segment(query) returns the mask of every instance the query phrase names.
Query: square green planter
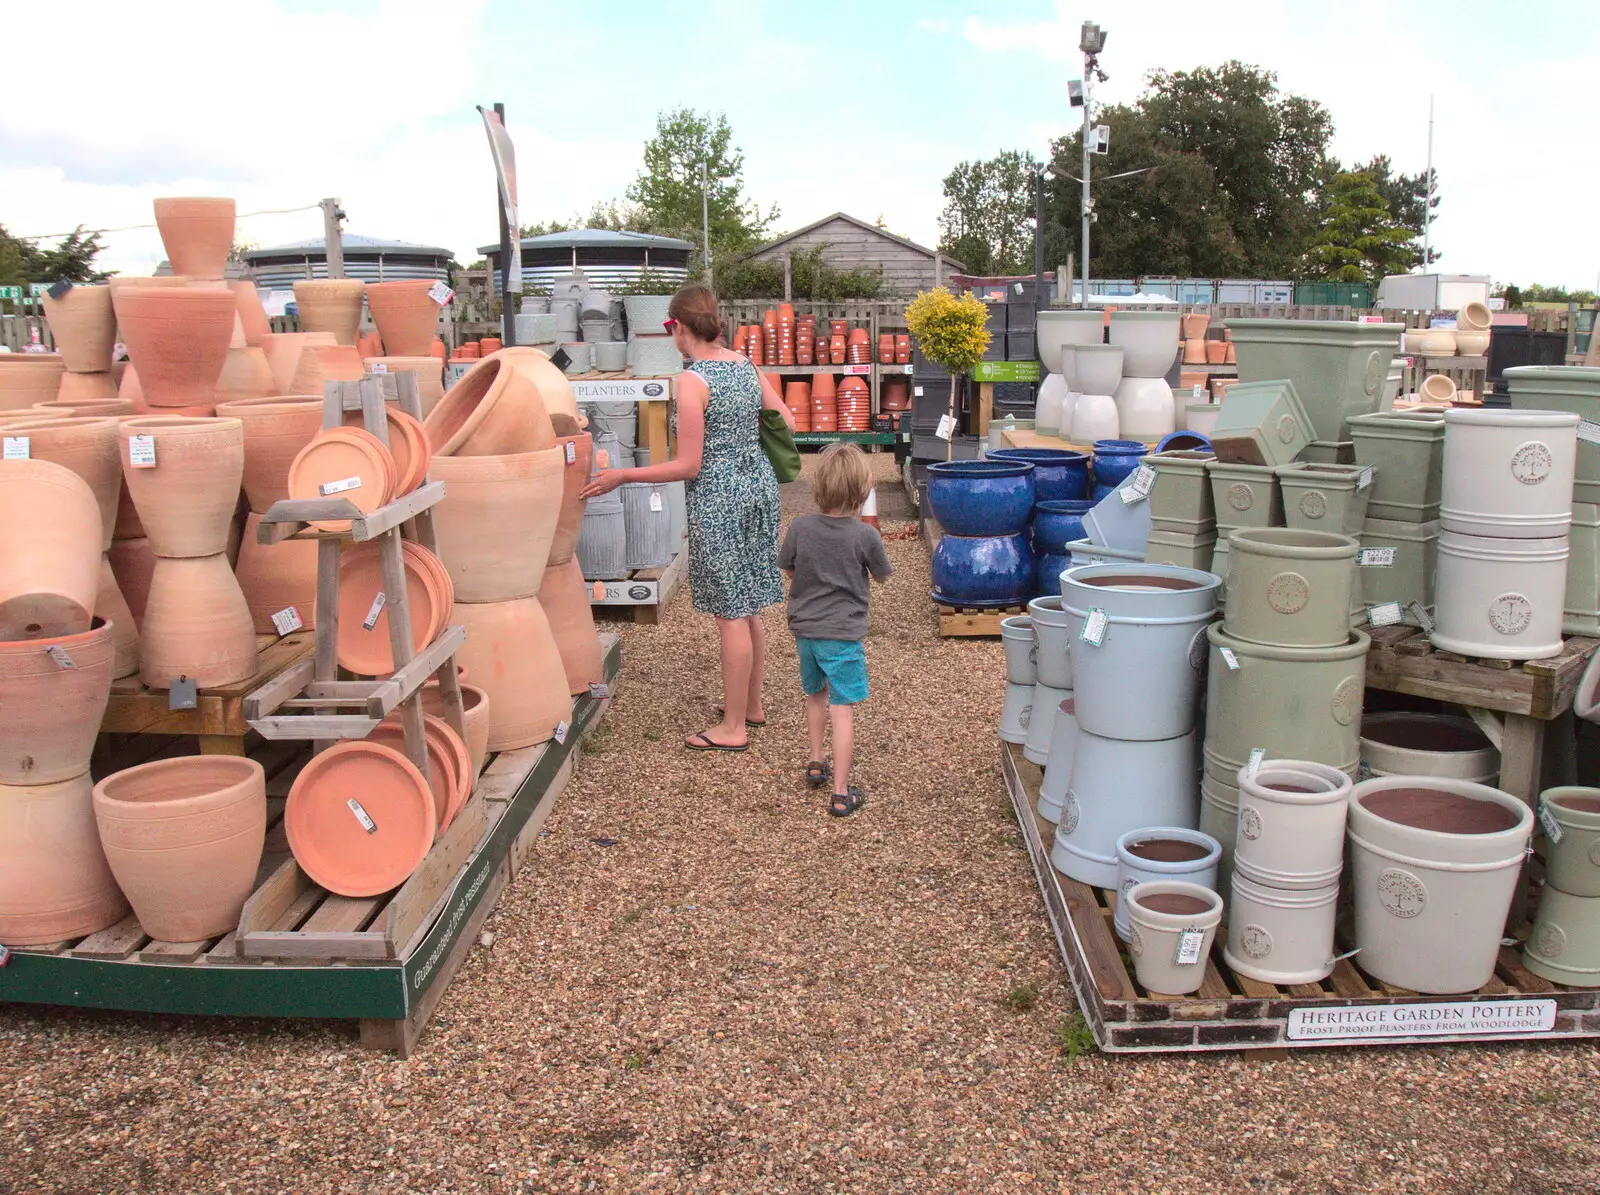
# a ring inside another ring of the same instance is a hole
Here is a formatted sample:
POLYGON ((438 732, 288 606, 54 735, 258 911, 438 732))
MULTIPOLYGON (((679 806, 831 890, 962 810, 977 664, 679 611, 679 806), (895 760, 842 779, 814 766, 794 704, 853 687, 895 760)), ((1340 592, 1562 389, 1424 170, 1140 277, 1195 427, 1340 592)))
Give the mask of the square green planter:
POLYGON ((1144 456, 1140 462, 1156 470, 1156 480, 1149 493, 1148 499, 1152 520, 1176 520, 1188 523, 1214 523, 1215 515, 1212 495, 1206 472, 1207 464, 1217 458, 1211 453, 1192 450, 1179 450, 1144 456))
POLYGON ((1335 441, 1313 440, 1299 455, 1298 460, 1312 463, 1329 464, 1348 464, 1355 463, 1354 446, 1352 441, 1335 441))
POLYGON ((1368 517, 1360 538, 1362 548, 1394 548, 1395 556, 1392 565, 1385 567, 1357 567, 1361 577, 1363 601, 1367 606, 1399 601, 1407 624, 1418 625, 1418 621, 1408 606, 1415 600, 1431 614, 1433 610, 1439 524, 1437 520, 1421 523, 1376 519, 1368 517))
POLYGON ((1371 488, 1360 486, 1362 467, 1351 464, 1320 464, 1301 461, 1278 467, 1277 474, 1282 489, 1286 525, 1291 528, 1324 531, 1359 537, 1365 520, 1371 488))
POLYGON ((1243 383, 1284 378, 1292 380, 1312 424, 1311 440, 1348 441, 1347 423, 1352 417, 1377 411, 1392 360, 1399 348, 1402 324, 1365 324, 1341 321, 1230 319, 1224 323, 1236 348, 1238 375, 1243 383))
POLYGON ((1174 565, 1209 572, 1217 538, 1215 530, 1205 535, 1192 535, 1183 533, 1152 530, 1148 538, 1145 559, 1147 563, 1174 565))
MULTIPOLYGON (((1503 374, 1509 386, 1512 409, 1551 410, 1575 413, 1585 420, 1600 422, 1600 368, 1576 366, 1525 366, 1506 369, 1503 374)), ((1600 503, 1600 446, 1580 439, 1578 443, 1574 498, 1579 503, 1600 503)))
POLYGON ((1285 522, 1281 487, 1273 467, 1243 464, 1230 464, 1218 461, 1208 464, 1207 471, 1212 490, 1219 536, 1225 537, 1226 531, 1244 527, 1284 526, 1285 522))
POLYGON ((1578 501, 1574 505, 1569 537, 1570 552, 1566 584, 1564 633, 1569 635, 1600 636, 1600 505, 1578 501))
POLYGON ((1229 463, 1272 466, 1289 463, 1309 444, 1312 437, 1310 421, 1292 382, 1281 377, 1274 380, 1235 384, 1228 388, 1221 403, 1216 425, 1209 437, 1218 460, 1229 463))
POLYGON ((1350 433, 1355 446, 1356 464, 1376 467, 1366 517, 1420 523, 1438 519, 1440 511, 1444 426, 1443 417, 1436 414, 1392 411, 1356 417, 1350 421, 1350 433))

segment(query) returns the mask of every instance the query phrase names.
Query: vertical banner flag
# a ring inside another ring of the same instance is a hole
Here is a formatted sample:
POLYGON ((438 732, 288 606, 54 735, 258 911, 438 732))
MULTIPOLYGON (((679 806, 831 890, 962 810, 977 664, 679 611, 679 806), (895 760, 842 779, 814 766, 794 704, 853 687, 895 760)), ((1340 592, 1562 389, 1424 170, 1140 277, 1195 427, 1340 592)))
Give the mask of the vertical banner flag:
POLYGON ((505 272, 505 293, 514 296, 520 294, 522 289, 520 245, 515 155, 512 141, 500 117, 494 110, 480 105, 478 109, 484 121, 498 178, 500 192, 506 211, 506 221, 510 230, 510 262, 501 264, 505 272))

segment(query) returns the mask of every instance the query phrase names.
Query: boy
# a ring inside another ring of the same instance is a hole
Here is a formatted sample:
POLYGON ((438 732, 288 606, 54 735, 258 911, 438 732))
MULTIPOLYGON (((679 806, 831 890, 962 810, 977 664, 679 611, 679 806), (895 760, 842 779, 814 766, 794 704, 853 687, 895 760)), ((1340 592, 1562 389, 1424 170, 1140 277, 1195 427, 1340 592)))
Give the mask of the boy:
POLYGON ((788 622, 797 642, 811 756, 804 777, 813 788, 833 780, 830 816, 847 817, 865 804, 866 795, 849 781, 853 758, 853 705, 868 698, 868 680, 862 643, 868 628, 869 575, 881 584, 892 572, 879 532, 861 522, 859 513, 872 488, 867 457, 855 444, 840 442, 829 446, 821 455, 812 488, 820 513, 792 520, 779 555, 779 566, 789 577, 788 622), (831 721, 834 755, 831 770, 824 754, 824 732, 831 721))

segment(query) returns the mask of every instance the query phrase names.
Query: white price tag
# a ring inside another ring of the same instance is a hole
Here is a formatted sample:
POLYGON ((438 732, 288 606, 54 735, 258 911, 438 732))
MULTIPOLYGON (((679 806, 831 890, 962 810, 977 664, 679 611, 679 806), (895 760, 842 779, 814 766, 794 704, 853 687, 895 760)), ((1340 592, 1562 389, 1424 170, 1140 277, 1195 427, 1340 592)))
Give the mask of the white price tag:
POLYGON ((75 669, 76 665, 69 653, 59 645, 52 645, 47 649, 47 653, 51 659, 60 669, 75 669))
POLYGON ((1259 770, 1265 758, 1265 748, 1257 748, 1251 749, 1245 767, 1245 773, 1247 777, 1253 778, 1259 770))
POLYGON ((1414 600, 1408 604, 1407 609, 1416 621, 1418 626, 1426 633, 1431 635, 1434 629, 1434 623, 1432 618, 1424 607, 1418 601, 1414 600))
POLYGON ((953 422, 949 414, 941 415, 940 420, 934 433, 936 437, 947 441, 950 440, 953 429, 953 422))
POLYGON ((372 604, 362 623, 365 630, 370 631, 374 630, 386 602, 386 594, 380 590, 376 595, 372 604))
POLYGON ((659 512, 664 509, 661 492, 653 490, 649 497, 649 509, 653 512, 659 512))
POLYGON ((1202 400, 1205 396, 1205 386, 1202 384, 1194 384, 1192 388, 1192 397, 1197 400, 1202 400))
POLYGON ((377 832, 376 824, 359 801, 355 797, 347 798, 347 805, 358 822, 369 835, 377 832))
POLYGON ((1375 471, 1375 466, 1368 466, 1362 469, 1358 475, 1356 487, 1358 491, 1370 487, 1373 482, 1375 471))
POLYGON ((132 468, 148 468, 157 466, 155 443, 153 435, 133 435, 128 438, 129 463, 132 468))
POLYGON ((386 363, 378 361, 370 361, 366 363, 368 372, 375 375, 385 374, 389 374, 389 369, 386 363))
POLYGON ((1092 608, 1085 620, 1079 635, 1079 640, 1097 648, 1102 645, 1109 622, 1109 618, 1105 610, 1101 608, 1092 608))
POLYGON ((609 698, 611 694, 608 684, 601 682, 591 682, 588 686, 588 694, 592 699, 601 700, 609 698))
POLYGON ((0 459, 9 460, 25 460, 30 459, 30 439, 25 436, 4 436, 2 441, 4 450, 0 452, 0 459))
POLYGON ((453 297, 454 292, 443 280, 434 282, 427 293, 429 298, 438 303, 441 307, 449 303, 453 297))
POLYGON ((322 483, 319 487, 319 493, 324 497, 330 496, 351 490, 361 488, 362 482, 360 477, 348 477, 343 479, 322 483))
POLYGON ((1155 470, 1145 465, 1141 465, 1134 472, 1127 483, 1119 490, 1123 504, 1132 504, 1147 498, 1156 478, 1155 470))
POLYGON ((1383 548, 1365 548, 1360 551, 1359 558, 1359 567, 1391 567, 1395 564, 1396 549, 1392 547, 1383 548))
POLYGON ((920 386, 913 387, 913 397, 924 397, 924 387, 920 386))
POLYGON ((1600 445, 1600 422, 1581 419, 1576 432, 1577 438, 1588 443, 1600 445))
POLYGON ((565 444, 565 460, 568 465, 575 463, 576 457, 576 452, 575 443, 569 440, 565 444))
POLYGON ((1205 931, 1197 929, 1189 929, 1181 932, 1178 939, 1174 960, 1175 965, 1183 966, 1196 965, 1203 961, 1202 951, 1205 939, 1205 931))
POLYGON ((1373 627, 1380 627, 1398 624, 1403 621, 1403 614, 1399 601, 1394 601, 1385 603, 1369 606, 1367 614, 1369 625, 1373 627))
POLYGON ((559 744, 564 744, 568 734, 569 728, 567 722, 563 720, 557 723, 553 733, 554 740, 559 744))
POLYGON ((1231 670, 1240 670, 1240 664, 1237 655, 1231 648, 1225 647, 1220 647, 1219 652, 1226 666, 1231 670))
POLYGON ((271 615, 271 619, 280 637, 302 628, 304 623, 296 608, 291 605, 271 615))
POLYGON ((1564 836, 1564 831, 1554 815, 1547 802, 1541 800, 1538 814, 1540 823, 1550 844, 1558 846, 1564 836))

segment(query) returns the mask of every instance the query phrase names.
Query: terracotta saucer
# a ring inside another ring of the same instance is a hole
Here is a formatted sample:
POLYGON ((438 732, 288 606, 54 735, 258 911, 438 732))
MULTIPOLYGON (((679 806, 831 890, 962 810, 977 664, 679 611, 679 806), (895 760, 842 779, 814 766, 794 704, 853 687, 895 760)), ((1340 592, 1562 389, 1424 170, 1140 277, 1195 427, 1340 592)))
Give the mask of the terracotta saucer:
POLYGON ((346 897, 366 897, 388 892, 405 881, 429 852, 439 822, 428 780, 404 755, 379 743, 346 740, 313 757, 297 776, 286 802, 283 821, 291 850, 305 873, 328 891, 346 897), (363 813, 374 827, 370 832, 361 819, 363 813), (361 815, 348 803, 353 799, 360 805, 361 815))
MULTIPOLYGON (((419 485, 426 477, 431 460, 431 450, 420 422, 394 407, 385 407, 388 426, 388 451, 393 462, 395 479, 394 498, 408 493, 419 485)), ((345 426, 365 431, 362 412, 347 412, 345 426)))
MULTIPOLYGON (((370 513, 391 501, 394 495, 395 468, 392 458, 379 440, 360 427, 323 428, 296 456, 289 469, 288 489, 291 499, 320 499, 326 497, 341 497, 349 500, 363 513, 370 513), (323 487, 354 479, 358 483, 353 487, 324 494, 323 487)), ((311 524, 324 532, 348 530, 348 520, 318 520, 311 524)))
POLYGON ((415 560, 419 567, 426 569, 434 579, 437 590, 441 595, 439 620, 430 639, 437 636, 448 624, 451 609, 455 601, 454 583, 447 570, 437 555, 413 541, 402 541, 403 550, 408 559, 415 560))
MULTIPOLYGON (((465 803, 464 786, 470 783, 471 762, 464 747, 449 726, 440 719, 425 715, 424 724, 429 760, 428 775, 438 821, 437 829, 440 834, 446 829, 458 809, 465 803)), ((404 728, 398 711, 389 716, 373 730, 366 741, 384 744, 405 755, 404 728)))
MULTIPOLYGON (((379 610, 370 629, 365 625, 378 596, 384 589, 379 543, 375 541, 351 546, 342 555, 339 573, 339 603, 338 664, 354 673, 366 676, 386 676, 395 670, 389 632, 387 600, 379 610)), ((413 649, 418 652, 437 636, 453 604, 450 593, 442 588, 427 559, 433 555, 406 542, 403 554, 413 649)))

